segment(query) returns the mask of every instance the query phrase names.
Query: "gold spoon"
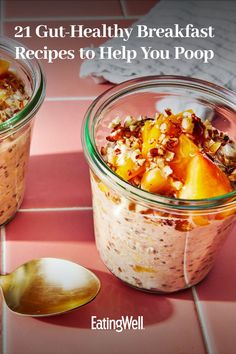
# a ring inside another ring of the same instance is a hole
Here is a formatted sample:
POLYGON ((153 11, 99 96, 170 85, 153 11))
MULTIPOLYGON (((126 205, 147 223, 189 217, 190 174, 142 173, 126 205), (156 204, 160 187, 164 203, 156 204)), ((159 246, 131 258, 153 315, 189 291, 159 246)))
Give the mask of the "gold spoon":
POLYGON ((100 281, 91 271, 77 264, 67 260, 54 258, 40 258, 42 259, 33 260, 20 266, 13 272, 9 274, 0 276, 0 284, 5 301, 10 310, 18 314, 37 317, 55 315, 63 313, 71 310, 86 304, 95 298, 99 291, 100 287, 100 281))

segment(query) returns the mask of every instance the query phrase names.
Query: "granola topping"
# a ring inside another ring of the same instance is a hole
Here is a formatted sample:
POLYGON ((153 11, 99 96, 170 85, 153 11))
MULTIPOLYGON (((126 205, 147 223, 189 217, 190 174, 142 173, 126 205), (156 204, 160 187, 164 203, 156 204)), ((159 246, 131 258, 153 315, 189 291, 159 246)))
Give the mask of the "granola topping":
POLYGON ((191 109, 174 115, 169 107, 163 114, 156 114, 153 118, 141 116, 137 118, 128 116, 123 121, 117 116, 109 126, 111 132, 106 138, 107 144, 101 148, 101 155, 115 173, 130 183, 149 192, 180 198, 193 199, 206 198, 228 193, 234 188, 233 184, 236 180, 236 145, 228 135, 214 128, 208 120, 202 122, 191 109), (219 188, 205 187, 201 184, 205 178, 204 173, 209 175, 209 186, 214 186, 218 180, 219 188), (199 192, 198 187, 194 185, 191 173, 192 169, 196 170, 196 182, 204 191, 199 192), (194 192, 189 192, 190 188, 194 192))
POLYGON ((8 68, 7 62, 0 60, 0 68, 1 66, 0 75, 0 123, 2 123, 16 115, 20 111, 24 108, 27 103, 29 99, 28 95, 26 94, 24 86, 21 80, 12 72, 8 68))

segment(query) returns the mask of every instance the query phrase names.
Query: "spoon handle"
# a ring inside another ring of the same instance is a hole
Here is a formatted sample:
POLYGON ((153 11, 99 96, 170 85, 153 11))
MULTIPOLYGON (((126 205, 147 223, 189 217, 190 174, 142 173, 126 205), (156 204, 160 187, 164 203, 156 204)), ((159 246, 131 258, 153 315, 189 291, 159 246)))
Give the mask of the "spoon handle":
POLYGON ((5 275, 1 274, 0 277, 0 287, 2 288, 3 292, 8 290, 9 286, 10 288, 11 280, 11 274, 7 274, 5 275))

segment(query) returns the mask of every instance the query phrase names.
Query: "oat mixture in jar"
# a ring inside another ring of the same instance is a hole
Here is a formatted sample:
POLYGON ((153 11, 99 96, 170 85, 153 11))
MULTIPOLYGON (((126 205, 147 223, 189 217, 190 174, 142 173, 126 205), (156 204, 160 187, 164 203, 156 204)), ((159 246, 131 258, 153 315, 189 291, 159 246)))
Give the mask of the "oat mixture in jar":
MULTIPOLYGON (((103 260, 111 271, 125 281, 135 286, 155 291, 171 292, 199 282, 209 271, 212 266, 215 256, 224 240, 232 223, 232 212, 215 215, 200 215, 192 213, 184 214, 163 212, 144 207, 115 194, 102 182, 92 175, 92 185, 94 201, 95 230, 97 237, 97 245, 103 260)), ((107 144, 101 148, 101 154, 109 167, 116 173, 131 184, 148 191, 178 198, 197 199, 211 197, 231 192, 236 178, 236 148, 234 142, 225 134, 213 128, 208 121, 203 122, 190 110, 174 115, 169 109, 163 114, 159 114, 153 118, 141 117, 137 118, 127 117, 123 124, 119 118, 114 119, 109 126, 111 131, 107 138, 107 144), (227 151, 233 152, 234 158, 227 155, 227 151)))
POLYGON ((22 62, 14 60, 14 55, 16 43, 5 38, 0 38, 0 226, 12 219, 22 202, 24 196, 27 166, 28 165, 33 119, 43 100, 45 95, 45 84, 43 75, 41 69, 35 60, 22 62))
POLYGON ((200 282, 208 274, 214 263, 219 250, 227 237, 235 219, 236 205, 235 181, 236 171, 235 127, 236 121, 236 95, 222 88, 216 87, 212 84, 195 79, 180 77, 159 76, 136 79, 120 84, 98 98, 89 108, 84 124, 83 147, 90 166, 96 243, 101 259, 113 274, 128 284, 142 290, 165 293, 182 290, 200 282), (182 109, 173 111, 171 107, 164 110, 156 109, 162 106, 163 99, 173 103, 173 108, 182 105, 182 109))
POLYGON ((206 276, 214 263, 218 251, 224 242, 232 225, 233 216, 217 220, 217 215, 212 215, 213 219, 209 222, 201 222, 202 215, 198 219, 194 214, 189 216, 171 213, 165 215, 143 207, 136 202, 135 204, 105 188, 93 174, 91 178, 93 196, 94 218, 94 223, 97 247, 101 257, 105 264, 112 273, 122 280, 138 288, 159 292, 173 292, 196 284, 206 276))
MULTIPOLYGON (((25 172, 28 161, 30 142, 30 128, 28 127, 23 131, 15 133, 2 140, 0 143, 0 225, 7 221, 8 221, 19 207, 23 199, 25 184, 25 172)), ((28 95, 25 91, 23 83, 14 73, 9 71, 6 64, 2 61, 0 61, 0 66, 5 67, 5 72, 2 68, 0 79, 0 124, 13 117, 25 107, 29 99, 28 95)))

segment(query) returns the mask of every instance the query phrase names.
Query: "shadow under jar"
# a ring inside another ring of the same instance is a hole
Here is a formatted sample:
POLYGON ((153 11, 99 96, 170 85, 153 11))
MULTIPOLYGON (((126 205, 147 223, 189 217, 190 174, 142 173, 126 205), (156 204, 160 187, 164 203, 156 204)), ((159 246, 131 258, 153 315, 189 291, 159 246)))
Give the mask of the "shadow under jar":
POLYGON ((0 122, 0 225, 4 224, 11 220, 20 206, 24 197, 26 173, 29 156, 32 127, 35 115, 43 102, 45 95, 45 80, 41 68, 36 60, 15 60, 15 47, 20 44, 6 38, 0 37, 0 59, 9 63, 9 67, 6 75, 0 75, 0 109, 1 116, 6 118, 0 122), (22 108, 16 109, 11 109, 18 96, 21 105, 21 99, 20 94, 27 96, 26 105, 22 104, 22 108), (10 89, 6 92, 6 88, 10 79, 12 80, 10 89), (14 91, 16 86, 21 89, 14 91), (9 95, 4 94, 9 91, 9 95), (11 95, 11 88, 13 88, 11 95))
POLYGON ((227 236, 235 219, 236 205, 236 191, 218 197, 196 200, 187 200, 167 197, 147 192, 131 185, 123 180, 110 169, 104 161, 100 153, 101 147, 106 145, 106 138, 111 130, 107 127, 111 121, 118 116, 122 121, 128 116, 137 117, 141 115, 151 117, 169 107, 175 113, 191 108, 202 120, 208 119, 215 128, 226 131, 234 141, 236 137, 236 97, 234 93, 210 83, 191 78, 168 76, 155 76, 132 80, 121 84, 109 90, 95 100, 88 110, 84 121, 82 139, 84 151, 90 167, 93 202, 95 232, 97 248, 104 263, 113 274, 125 282, 139 289, 163 293, 168 293, 188 288, 201 281, 207 274, 215 261, 216 256, 227 236))

